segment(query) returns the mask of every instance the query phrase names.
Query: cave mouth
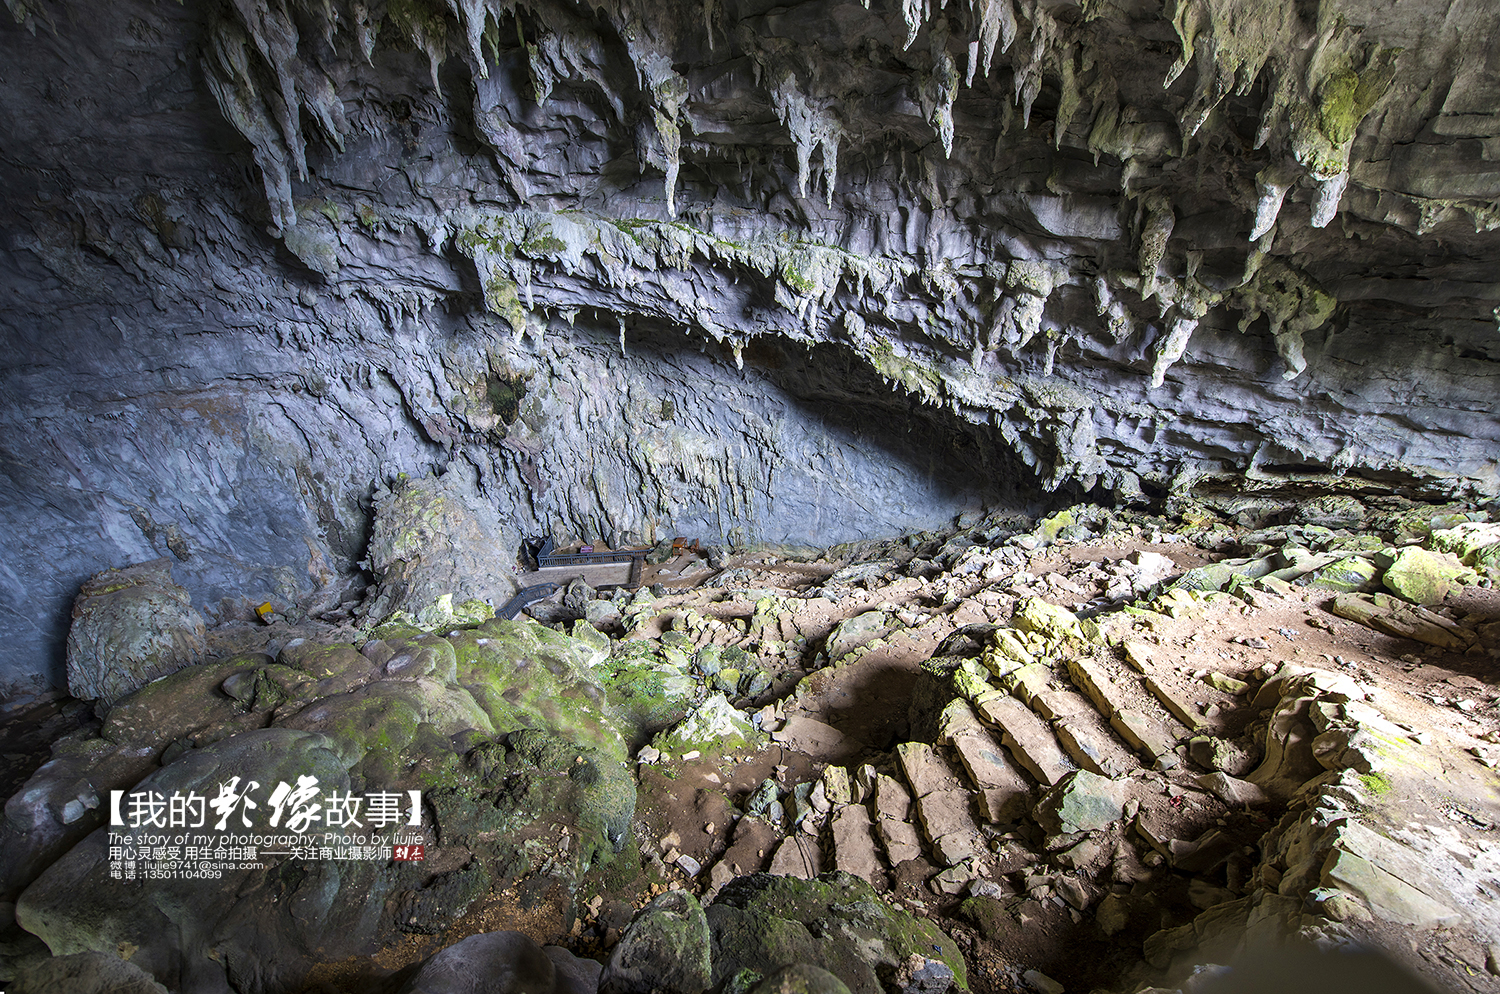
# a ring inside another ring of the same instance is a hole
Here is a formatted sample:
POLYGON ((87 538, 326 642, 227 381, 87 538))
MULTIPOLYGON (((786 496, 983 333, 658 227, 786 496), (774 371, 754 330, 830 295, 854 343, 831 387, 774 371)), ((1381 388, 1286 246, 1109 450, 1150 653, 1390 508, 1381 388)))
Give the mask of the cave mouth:
POLYGON ((932 994, 1150 990, 1210 994, 1274 962, 1359 985, 1376 949, 1437 989, 1482 990, 1500 971, 1494 788, 1500 738, 1500 421, 1495 415, 1496 76, 1478 39, 1500 35, 1500 5, 1468 3, 1435 20, 1417 5, 1342 0, 1332 27, 1311 4, 1066 2, 571 2, 7 0, 1 32, 0 167, 0 756, 0 987, 44 994, 429 994, 508 977, 537 994, 932 994), (531 537, 633 550, 625 562, 525 569, 516 552, 531 537))

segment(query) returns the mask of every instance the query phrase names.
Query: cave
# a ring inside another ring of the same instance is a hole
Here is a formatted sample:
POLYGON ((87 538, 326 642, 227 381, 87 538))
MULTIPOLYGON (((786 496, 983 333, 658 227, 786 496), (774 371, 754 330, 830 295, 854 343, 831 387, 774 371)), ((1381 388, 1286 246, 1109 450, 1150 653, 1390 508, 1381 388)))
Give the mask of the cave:
POLYGON ((0 850, 0 987, 43 994, 431 994, 463 990, 687 994, 1211 991, 1254 985, 1500 991, 1500 777, 1500 78, 1488 49, 1500 12, 1481 0, 1424 8, 1359 0, 808 0, 524 0, 7 0, 0 28, 0 715, 6 805, 0 850))

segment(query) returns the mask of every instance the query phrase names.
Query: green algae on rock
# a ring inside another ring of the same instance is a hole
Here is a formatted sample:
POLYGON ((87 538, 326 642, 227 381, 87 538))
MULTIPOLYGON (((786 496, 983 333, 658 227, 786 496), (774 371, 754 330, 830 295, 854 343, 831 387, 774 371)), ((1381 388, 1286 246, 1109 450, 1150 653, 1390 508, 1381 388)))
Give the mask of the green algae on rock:
POLYGON ((959 988, 968 989, 963 956, 950 938, 928 922, 885 904, 868 882, 848 874, 835 872, 810 880, 759 874, 739 878, 726 885, 706 912, 713 939, 713 980, 718 985, 747 968, 765 976, 784 966, 800 963, 815 965, 837 976, 853 994, 881 994, 885 989, 877 972, 882 967, 894 968, 915 954, 942 961, 953 973, 959 988))

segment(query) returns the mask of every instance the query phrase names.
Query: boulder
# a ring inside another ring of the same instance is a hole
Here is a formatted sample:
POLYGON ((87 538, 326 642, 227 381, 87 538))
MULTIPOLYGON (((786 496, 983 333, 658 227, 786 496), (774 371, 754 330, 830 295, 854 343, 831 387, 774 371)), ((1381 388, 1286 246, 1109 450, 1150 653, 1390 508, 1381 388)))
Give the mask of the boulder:
POLYGON ((153 680, 198 662, 206 650, 204 620, 192 607, 188 591, 172 582, 169 559, 104 571, 85 582, 74 603, 66 653, 66 670, 69 692, 77 698, 109 704, 153 680))
POLYGON ((1123 786, 1116 781, 1079 769, 1065 777, 1041 798, 1034 811, 1034 817, 1049 835, 1066 834, 1100 830, 1122 817, 1125 800, 1123 786))
POLYGON ((598 994, 702 994, 711 984, 711 953, 709 928, 704 910, 695 897, 686 891, 676 890, 657 897, 635 916, 616 945, 599 978, 598 994))
POLYGON ((1466 565, 1487 576, 1494 582, 1500 583, 1500 522, 1465 522, 1455 527, 1434 532, 1431 537, 1431 546, 1434 551, 1454 554, 1466 565))
POLYGON ((884 636, 890 631, 892 623, 890 617, 883 611, 871 610, 839 622, 830 633, 825 642, 824 652, 829 662, 835 663, 848 654, 884 636))
POLYGON ((22 967, 14 978, 15 989, 31 994, 168 994, 168 990, 139 967, 111 953, 89 951, 45 959, 22 967))
POLYGON ((1371 559, 1360 556, 1349 556, 1312 570, 1293 581, 1296 585, 1331 591, 1338 593, 1371 591, 1379 587, 1379 570, 1371 559))
POLYGON ((836 871, 808 880, 759 874, 737 879, 726 885, 706 913, 713 940, 713 984, 718 987, 749 969, 766 977, 785 966, 807 963, 833 974, 854 994, 886 994, 885 978, 895 978, 913 955, 939 960, 951 971, 959 988, 968 986, 963 959, 953 940, 930 923, 887 905, 867 881, 836 871))
POLYGON ((599 973, 599 964, 580 959, 561 947, 542 947, 521 932, 501 931, 470 936, 431 956, 399 990, 398 994, 592 994, 594 987, 590 985, 599 973))
POLYGON ((407 620, 428 628, 480 622, 494 616, 494 604, 504 604, 519 588, 514 574, 521 535, 501 520, 492 502, 481 499, 473 472, 465 473, 460 463, 440 477, 411 478, 403 474, 388 489, 377 490, 375 518, 368 546, 368 564, 380 584, 369 617, 407 620))
POLYGON ((1342 495, 1326 495, 1305 501, 1298 505, 1293 513, 1293 520, 1299 523, 1330 528, 1358 529, 1363 525, 1366 513, 1364 506, 1353 498, 1342 495))
MULTIPOLYGON (((373 943, 378 917, 365 914, 367 904, 381 905, 392 887, 375 862, 329 862, 295 865, 283 857, 259 856, 258 868, 226 870, 216 879, 112 879, 107 829, 99 829, 50 866, 21 894, 16 911, 17 922, 60 956, 86 952, 114 953, 123 943, 136 947, 130 961, 173 990, 225 990, 233 964, 255 964, 254 977, 237 977, 237 988, 249 994, 296 985, 313 962, 363 952, 373 943)), ((239 778, 237 787, 262 807, 278 782, 297 783, 300 776, 316 777, 319 790, 349 792, 348 759, 328 735, 272 728, 245 732, 189 754, 142 780, 131 796, 218 795, 218 787, 239 778)), ((158 828, 116 827, 129 840, 161 832, 158 828)), ((224 831, 246 831, 239 818, 251 812, 240 806, 224 831)), ((258 830, 267 831, 266 809, 253 811, 258 830)), ((212 818, 201 831, 216 835, 212 818)))
POLYGON ((721 692, 714 695, 688 714, 682 722, 668 732, 658 735, 653 744, 664 753, 679 756, 695 750, 707 754, 722 755, 737 751, 756 748, 764 739, 743 712, 733 707, 721 692))
POLYGON ((1021 631, 1034 633, 1049 641, 1059 641, 1066 638, 1083 638, 1083 633, 1076 616, 1066 609, 1057 607, 1038 597, 1030 597, 1021 602, 1012 620, 1013 626, 1021 631))
POLYGON ((1398 596, 1422 606, 1431 606, 1441 603, 1448 594, 1463 584, 1477 581, 1477 575, 1450 553, 1434 553, 1416 546, 1408 546, 1397 553, 1386 570, 1382 581, 1385 587, 1398 596))

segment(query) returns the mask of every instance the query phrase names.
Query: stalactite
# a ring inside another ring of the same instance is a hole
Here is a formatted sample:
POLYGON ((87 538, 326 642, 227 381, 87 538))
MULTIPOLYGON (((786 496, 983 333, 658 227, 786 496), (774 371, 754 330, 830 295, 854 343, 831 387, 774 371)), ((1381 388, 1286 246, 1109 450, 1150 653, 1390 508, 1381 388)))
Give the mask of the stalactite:
POLYGON ((1075 52, 1070 48, 1061 58, 1061 70, 1060 101, 1054 129, 1054 148, 1060 148, 1062 139, 1081 102, 1081 98, 1076 79, 1075 52))
POLYGON ((902 0, 902 14, 908 30, 908 35, 903 46, 903 51, 908 49, 915 40, 925 19, 928 0, 902 0))
POLYGON ((1280 260, 1270 260, 1259 269, 1253 279, 1235 291, 1232 303, 1244 310, 1238 326, 1243 333, 1262 314, 1266 315, 1278 352, 1289 367, 1281 376, 1289 381, 1306 369, 1303 335, 1327 323, 1337 305, 1337 300, 1325 292, 1309 277, 1280 260))
MULTIPOLYGON (((979 51, 979 65, 984 76, 989 75, 995 54, 1006 52, 1016 37, 1017 24, 1011 0, 975 0, 977 18, 979 51)), ((969 75, 973 76, 972 66, 969 75)))
POLYGON ((1295 180, 1296 171, 1285 165, 1268 166, 1256 175, 1257 197, 1256 216, 1249 238, 1253 243, 1272 229, 1282 207, 1286 194, 1295 180))
POLYGON ((772 91, 773 104, 781 121, 788 129, 793 140, 797 159, 799 196, 806 197, 811 168, 811 157, 814 150, 820 149, 827 201, 830 205, 837 178, 837 159, 842 128, 830 109, 822 106, 815 106, 799 88, 795 76, 788 70, 772 91))
POLYGON ((935 90, 930 118, 944 150, 945 159, 951 157, 954 134, 953 107, 959 87, 959 77, 956 63, 948 49, 948 31, 943 20, 936 21, 930 31, 933 70, 932 85, 935 90))
POLYGON ((1175 217, 1169 199, 1161 193, 1152 193, 1145 197, 1143 205, 1144 218, 1142 224, 1138 257, 1142 299, 1150 299, 1156 292, 1157 271, 1164 256, 1167 244, 1175 225, 1175 217))
POLYGON ((1313 228, 1324 228, 1336 215, 1340 201, 1349 179, 1348 170, 1337 173, 1334 177, 1319 181, 1313 204, 1310 223, 1313 228))

